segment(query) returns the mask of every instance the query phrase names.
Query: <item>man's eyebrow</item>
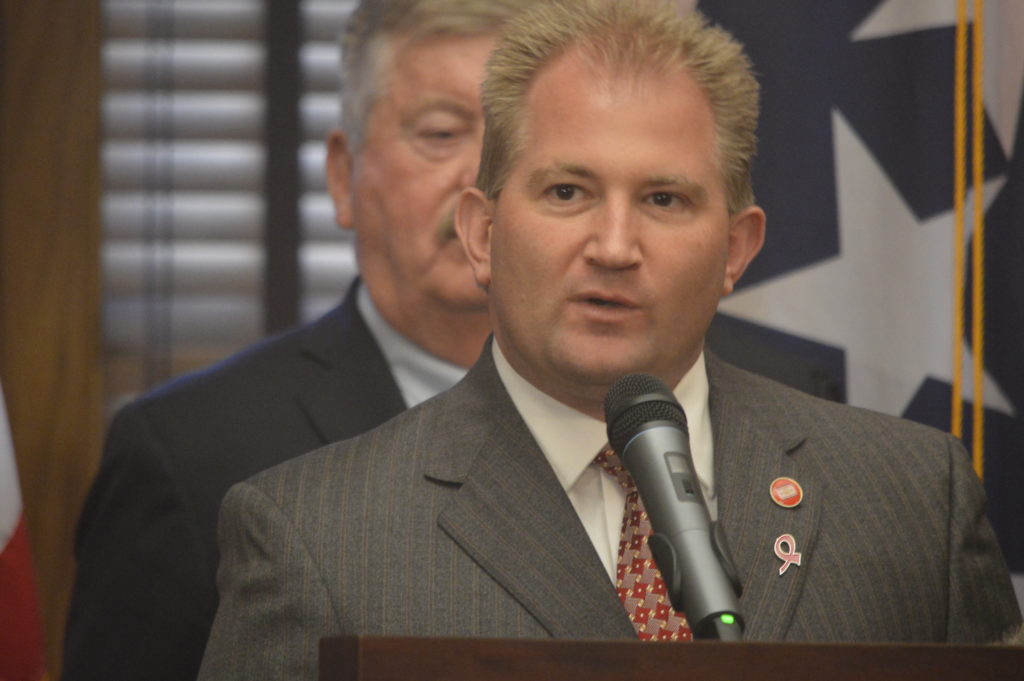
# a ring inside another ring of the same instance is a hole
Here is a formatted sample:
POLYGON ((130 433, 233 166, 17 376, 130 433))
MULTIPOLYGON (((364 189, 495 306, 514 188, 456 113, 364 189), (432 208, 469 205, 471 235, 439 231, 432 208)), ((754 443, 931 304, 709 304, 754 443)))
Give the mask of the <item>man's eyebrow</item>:
MULTIPOLYGON (((529 191, 534 192, 543 189, 557 179, 572 177, 583 179, 593 179, 597 177, 593 171, 582 165, 570 163, 557 163, 546 167, 536 169, 529 174, 526 185, 529 191)), ((645 180, 644 184, 649 187, 672 188, 681 190, 685 194, 696 204, 701 205, 707 202, 709 196, 708 191, 702 184, 684 175, 652 175, 645 180)))
POLYGON ((427 113, 434 111, 442 111, 450 113, 468 121, 474 117, 474 113, 462 103, 445 97, 433 97, 419 103, 416 107, 406 113, 402 118, 402 126, 410 126, 420 117, 427 113))
POLYGON ((556 177, 563 177, 568 176, 583 179, 592 179, 596 177, 592 171, 585 167, 577 164, 567 163, 557 163, 546 167, 539 168, 531 172, 526 182, 527 188, 531 191, 536 191, 543 188, 548 184, 556 177))
POLYGON ((656 175, 648 178, 646 185, 654 187, 674 187, 679 188, 694 202, 698 204, 704 204, 708 199, 708 191, 702 184, 684 175, 656 175))

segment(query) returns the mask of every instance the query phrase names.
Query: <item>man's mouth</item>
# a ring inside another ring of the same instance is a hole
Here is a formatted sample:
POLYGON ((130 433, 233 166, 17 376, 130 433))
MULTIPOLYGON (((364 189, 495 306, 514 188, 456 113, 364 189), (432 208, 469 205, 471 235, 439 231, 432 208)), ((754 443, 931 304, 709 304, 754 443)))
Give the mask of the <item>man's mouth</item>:
POLYGON ((603 307, 626 307, 621 303, 616 301, 598 298, 588 298, 587 302, 603 307))
POLYGON ((632 309, 638 307, 636 303, 627 297, 621 295, 600 293, 585 293, 577 298, 578 301, 604 308, 615 309, 632 309))

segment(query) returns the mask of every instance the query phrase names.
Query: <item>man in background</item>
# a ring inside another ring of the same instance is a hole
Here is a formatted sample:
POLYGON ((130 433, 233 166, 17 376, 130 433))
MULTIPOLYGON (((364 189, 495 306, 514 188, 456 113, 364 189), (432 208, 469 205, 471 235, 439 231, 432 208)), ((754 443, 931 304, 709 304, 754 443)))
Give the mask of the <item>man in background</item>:
POLYGON ((78 566, 66 637, 65 680, 194 680, 217 605, 215 578, 218 561, 215 519, 227 487, 257 472, 329 442, 356 436, 455 383, 478 355, 489 330, 484 293, 476 285, 451 225, 457 194, 476 177, 483 125, 478 89, 498 26, 530 0, 364 1, 350 19, 343 37, 343 130, 332 133, 328 141, 328 183, 340 227, 354 230, 360 276, 340 305, 312 323, 256 345, 211 368, 163 386, 120 411, 110 429, 100 471, 82 512, 75 546, 78 566))
POLYGON ((704 349, 705 335, 721 296, 729 294, 763 244, 766 216, 754 203, 750 182, 759 91, 742 48, 724 32, 658 1, 564 0, 538 6, 510 21, 489 64, 483 94, 486 125, 478 186, 462 193, 456 223, 478 284, 487 290, 493 338, 462 382, 367 434, 292 460, 233 487, 225 499, 220 520, 222 598, 200 674, 201 680, 315 679, 318 640, 335 635, 689 639, 689 623, 667 604, 641 528, 644 512, 631 480, 607 449, 602 405, 609 388, 625 374, 649 372, 670 386, 688 416, 691 448, 705 498, 729 539, 744 592, 740 603, 750 640, 983 642, 997 640, 1021 621, 1005 564, 983 513, 983 493, 962 446, 949 435, 921 425, 821 400, 731 366, 704 349), (773 495, 772 482, 782 478, 791 491, 773 495))

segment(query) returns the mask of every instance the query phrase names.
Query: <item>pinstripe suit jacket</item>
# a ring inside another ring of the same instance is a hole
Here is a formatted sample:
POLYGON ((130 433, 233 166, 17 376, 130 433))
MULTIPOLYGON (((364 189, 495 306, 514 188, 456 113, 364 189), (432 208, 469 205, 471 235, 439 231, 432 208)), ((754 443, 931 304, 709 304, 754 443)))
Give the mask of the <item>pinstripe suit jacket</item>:
MULTIPOLYGON (((523 637, 630 638, 634 632, 573 508, 500 383, 488 350, 461 384, 363 436, 329 446, 233 487, 222 508, 219 539, 222 547, 221 602, 201 670, 200 679, 315 679, 317 642, 322 636, 350 634, 523 637)), ((983 512, 983 493, 954 438, 916 424, 813 398, 708 357, 720 515, 740 572, 748 638, 770 640, 859 641, 982 641, 995 639, 1021 619, 1006 568, 983 512), (769 482, 786 474, 803 485, 806 500, 796 509, 779 508, 769 499, 769 482), (773 542, 783 532, 794 536, 803 563, 780 576, 773 542)))

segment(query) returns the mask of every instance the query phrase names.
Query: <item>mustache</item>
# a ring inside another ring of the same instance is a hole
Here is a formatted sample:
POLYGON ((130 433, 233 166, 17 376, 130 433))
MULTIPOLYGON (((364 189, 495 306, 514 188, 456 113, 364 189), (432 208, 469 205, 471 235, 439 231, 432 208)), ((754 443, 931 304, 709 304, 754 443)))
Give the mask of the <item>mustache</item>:
POLYGON ((441 220, 436 229, 436 234, 440 242, 444 243, 457 238, 454 219, 454 208, 441 220))

